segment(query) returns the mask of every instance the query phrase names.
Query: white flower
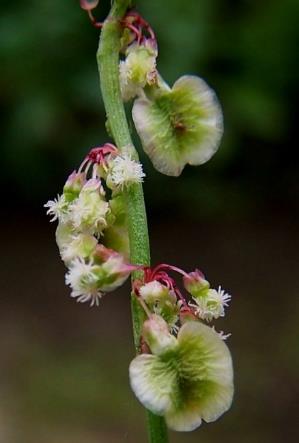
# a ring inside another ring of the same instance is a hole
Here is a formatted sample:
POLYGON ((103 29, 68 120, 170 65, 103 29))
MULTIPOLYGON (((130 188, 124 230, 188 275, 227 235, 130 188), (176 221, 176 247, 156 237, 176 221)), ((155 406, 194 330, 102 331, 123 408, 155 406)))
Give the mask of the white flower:
POLYGON ((67 215, 67 211, 68 205, 63 194, 62 196, 57 195, 57 196, 58 197, 53 200, 49 200, 43 207, 48 208, 47 213, 49 215, 53 217, 49 220, 52 222, 58 219, 62 221, 63 220, 64 221, 67 215))
POLYGON ((141 183, 145 175, 142 169, 141 163, 137 162, 131 158, 128 154, 123 154, 122 156, 118 156, 110 162, 110 170, 108 175, 107 180, 109 187, 113 188, 117 188, 123 190, 125 186, 128 186, 135 183, 141 183))
POLYGON ((79 196, 70 206, 72 221, 75 229, 94 234, 100 234, 103 229, 107 226, 106 217, 109 209, 109 205, 100 194, 100 183, 94 183, 94 179, 90 179, 84 186, 79 196))
POLYGON ((76 257, 88 258, 95 250, 97 243, 97 239, 93 236, 89 234, 80 233, 72 236, 70 241, 62 248, 61 253, 61 257, 63 261, 67 263, 72 261, 76 257))
POLYGON ((217 292, 215 289, 209 289, 206 295, 201 297, 193 298, 196 304, 191 304, 189 305, 196 308, 196 314, 202 319, 210 322, 213 318, 216 319, 225 315, 224 308, 228 306, 228 302, 231 300, 231 296, 219 287, 217 292))
POLYGON ((103 294, 98 290, 97 286, 98 278, 95 272, 98 270, 98 266, 94 265, 92 261, 86 262, 80 258, 76 258, 71 262, 69 270, 65 278, 66 284, 72 288, 71 297, 77 298, 77 301, 82 303, 90 300, 90 306, 99 305, 99 301, 103 294))

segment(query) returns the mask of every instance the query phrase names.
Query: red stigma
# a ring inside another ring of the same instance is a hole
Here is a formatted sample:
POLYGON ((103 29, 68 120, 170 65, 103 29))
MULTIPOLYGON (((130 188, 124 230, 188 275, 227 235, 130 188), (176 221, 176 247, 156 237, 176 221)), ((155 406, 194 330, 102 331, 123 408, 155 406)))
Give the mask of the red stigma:
POLYGON ((116 154, 118 153, 118 149, 113 144, 107 143, 102 146, 92 148, 88 154, 87 159, 97 164, 103 164, 107 163, 105 157, 110 154, 116 154))
POLYGON ((136 40, 138 44, 144 43, 147 39, 151 40, 154 45, 156 45, 156 38, 153 30, 147 21, 143 19, 137 11, 133 10, 129 11, 121 22, 123 26, 129 29, 133 32, 135 41, 136 40))
POLYGON ((186 309, 189 309, 188 305, 184 297, 178 288, 174 279, 170 276, 166 270, 174 271, 183 275, 187 275, 184 271, 174 266, 165 264, 161 264, 156 266, 156 267, 152 269, 149 267, 144 267, 144 282, 145 284, 155 280, 159 282, 170 290, 173 291, 186 309))

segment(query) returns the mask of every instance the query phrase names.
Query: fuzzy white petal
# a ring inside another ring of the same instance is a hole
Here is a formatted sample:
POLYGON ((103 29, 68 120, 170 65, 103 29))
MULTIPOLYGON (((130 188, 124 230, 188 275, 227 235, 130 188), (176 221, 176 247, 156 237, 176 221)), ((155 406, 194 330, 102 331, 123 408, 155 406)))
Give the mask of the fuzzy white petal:
POLYGON ((110 162, 110 170, 107 179, 108 184, 110 184, 114 187, 122 190, 126 187, 136 183, 141 183, 145 175, 143 171, 141 163, 134 161, 128 154, 123 154, 122 156, 118 156, 110 162))

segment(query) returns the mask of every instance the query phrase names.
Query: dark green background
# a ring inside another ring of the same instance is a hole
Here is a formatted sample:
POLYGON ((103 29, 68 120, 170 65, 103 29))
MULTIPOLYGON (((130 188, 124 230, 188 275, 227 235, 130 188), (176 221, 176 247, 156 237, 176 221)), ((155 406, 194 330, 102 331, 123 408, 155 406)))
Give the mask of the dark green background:
MULTIPOLYGON (((222 285, 234 296, 226 319, 217 322, 216 327, 233 334, 228 343, 233 355, 236 378, 236 394, 232 410, 214 424, 206 425, 191 434, 171 434, 171 442, 281 443, 298 440, 298 347, 298 289, 298 173, 297 132, 299 5, 297 0, 276 1, 182 0, 139 0, 140 11, 156 31, 159 45, 158 69, 170 85, 181 75, 188 73, 200 75, 215 89, 223 107, 225 132, 220 150, 210 162, 198 168, 188 167, 178 179, 163 176, 153 170, 147 159, 142 155, 147 175, 145 190, 149 217, 153 262, 168 262, 189 270, 200 267, 214 286, 222 285)), ((1 173, 2 205, 0 347, 0 443, 83 443, 145 442, 143 411, 129 389, 127 367, 133 355, 128 286, 104 298, 98 310, 74 303, 64 285, 64 268, 59 258, 54 239, 54 226, 49 224, 42 204, 60 192, 67 175, 78 165, 90 147, 106 142, 104 109, 100 95, 95 57, 99 32, 92 27, 77 0, 18 0, 2 5, 0 17, 1 173)), ((102 0, 98 15, 104 17, 110 4, 102 0)))

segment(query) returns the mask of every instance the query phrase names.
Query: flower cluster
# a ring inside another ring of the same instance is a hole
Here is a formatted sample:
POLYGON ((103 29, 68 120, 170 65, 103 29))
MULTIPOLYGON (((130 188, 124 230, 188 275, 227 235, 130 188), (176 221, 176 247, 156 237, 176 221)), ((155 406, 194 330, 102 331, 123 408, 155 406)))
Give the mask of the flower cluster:
POLYGON ((215 94, 205 81, 197 76, 185 75, 178 79, 171 88, 162 78, 157 70, 156 63, 158 52, 155 36, 149 24, 136 13, 130 11, 124 19, 123 48, 125 59, 120 61, 120 86, 124 102, 135 98, 132 111, 133 120, 144 149, 150 158, 154 166, 158 171, 167 175, 176 176, 180 175, 186 164, 195 165, 200 165, 208 161, 218 149, 223 131, 223 121, 221 108, 215 94))
POLYGON ((164 416, 169 427, 178 431, 189 431, 199 427, 202 421, 212 422, 230 408, 233 395, 233 371, 230 353, 224 341, 229 335, 216 332, 214 328, 203 323, 224 316, 224 311, 231 297, 220 289, 211 289, 209 283, 199 270, 189 273, 173 266, 162 264, 153 269, 145 268, 145 281, 135 282, 135 295, 149 318, 144 322, 142 337, 149 350, 134 359, 130 366, 130 380, 133 391, 144 406, 156 414, 164 416), (184 276, 182 283, 188 295, 183 295, 173 278, 168 274, 171 270, 184 276))
MULTIPOLYGON (((155 414, 164 416, 168 426, 175 431, 190 431, 201 425, 202 421, 213 422, 230 408, 233 396, 233 372, 231 356, 225 341, 230 334, 216 331, 211 322, 223 316, 231 298, 221 287, 213 289, 200 270, 188 273, 174 266, 161 264, 153 268, 128 264, 129 250, 127 208, 125 197, 125 190, 143 181, 144 175, 141 164, 137 162, 131 146, 122 147, 121 152, 112 144, 108 143, 91 150, 78 169, 71 174, 65 183, 62 195, 44 205, 52 221, 58 221, 56 239, 62 259, 67 267, 65 282, 71 289, 71 297, 97 306, 102 295, 122 285, 131 272, 138 269, 143 277, 133 282, 133 301, 139 303, 144 312, 138 312, 138 329, 142 326, 140 341, 140 354, 131 361, 129 370, 131 386, 136 396, 144 406, 155 414), (181 280, 178 286, 173 273, 179 274, 181 280)), ((120 23, 123 28, 120 44, 119 87, 123 102, 134 100, 132 108, 133 120, 144 150, 158 171, 171 176, 179 176, 187 164, 199 165, 208 161, 218 149, 223 130, 222 111, 214 92, 200 77, 188 75, 182 76, 170 87, 162 78, 157 69, 158 48, 154 32, 148 23, 135 11, 129 10, 120 23)), ((92 12, 100 0, 80 0, 81 7, 87 12, 94 27, 101 28, 103 24, 96 20, 92 12)))
POLYGON ((56 232, 56 239, 62 259, 68 268, 66 275, 66 283, 71 289, 71 296, 76 298, 80 302, 90 302, 91 306, 99 304, 99 300, 103 293, 112 291, 123 283, 135 267, 126 262, 128 255, 128 238, 126 226, 126 215, 122 192, 125 188, 142 181, 144 176, 141 164, 132 159, 128 153, 120 154, 115 146, 108 143, 103 146, 92 149, 82 163, 78 171, 74 171, 68 178, 64 186, 62 195, 44 205, 52 221, 58 220, 58 226, 56 232), (110 200, 106 197, 110 193, 110 200))

